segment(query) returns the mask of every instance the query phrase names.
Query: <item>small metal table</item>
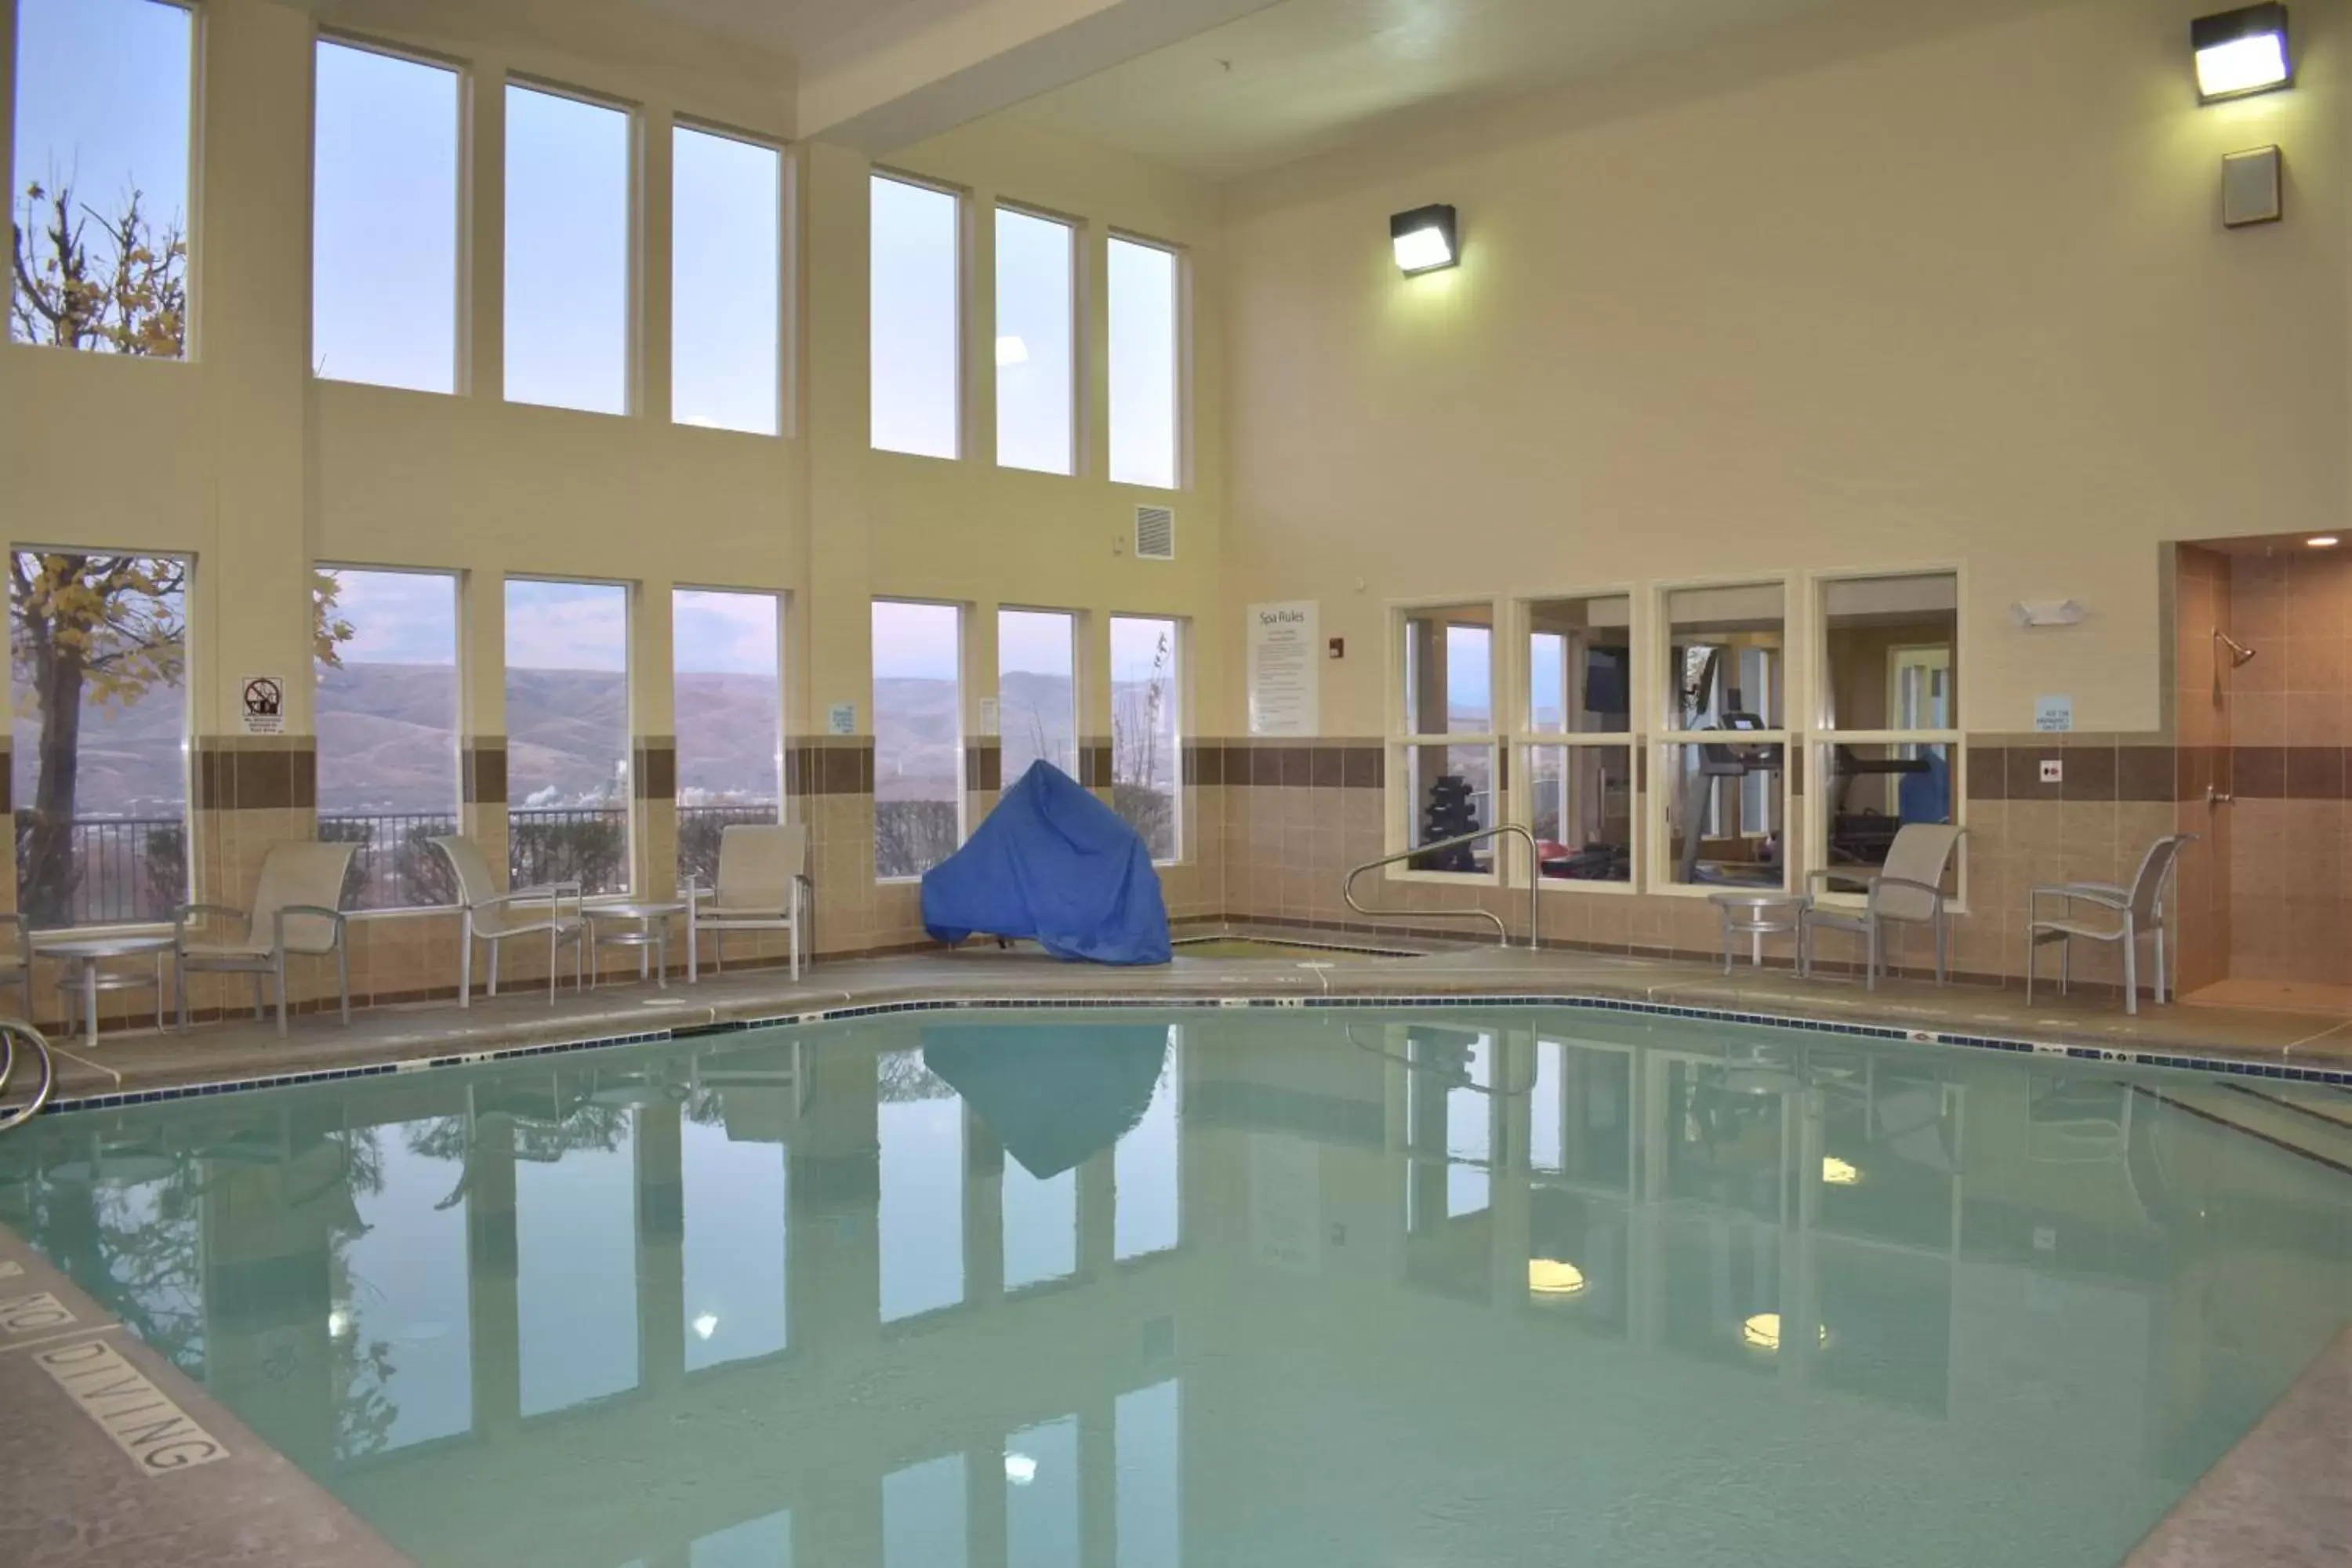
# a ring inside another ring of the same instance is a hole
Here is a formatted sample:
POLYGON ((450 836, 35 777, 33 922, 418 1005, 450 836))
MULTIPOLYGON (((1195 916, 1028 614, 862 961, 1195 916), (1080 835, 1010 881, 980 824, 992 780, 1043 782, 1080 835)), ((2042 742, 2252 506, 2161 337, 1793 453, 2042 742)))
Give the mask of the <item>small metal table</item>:
POLYGON ((1796 938, 1799 973, 1810 973, 1810 953, 1806 947, 1803 914, 1811 905, 1811 896, 1778 889, 1737 889, 1710 892, 1709 900, 1720 910, 1723 966, 1727 976, 1734 970, 1734 936, 1747 933, 1751 939, 1751 965, 1760 969, 1763 937, 1769 934, 1788 933, 1796 938))
POLYGON ((98 993, 152 986, 155 993, 157 1027, 165 1027, 165 975, 167 957, 174 951, 175 938, 163 935, 106 937, 37 943, 34 956, 58 959, 64 968, 58 985, 61 994, 80 993, 88 1044, 94 1046, 99 1037, 98 993), (141 970, 104 971, 104 960, 152 955, 152 974, 141 970))
POLYGON ((584 910, 591 936, 590 983, 594 985, 596 974, 593 949, 605 946, 634 947, 638 950, 640 982, 647 978, 647 955, 654 957, 653 976, 661 988, 667 989, 667 946, 671 919, 685 913, 688 907, 683 901, 631 901, 588 905, 584 910))

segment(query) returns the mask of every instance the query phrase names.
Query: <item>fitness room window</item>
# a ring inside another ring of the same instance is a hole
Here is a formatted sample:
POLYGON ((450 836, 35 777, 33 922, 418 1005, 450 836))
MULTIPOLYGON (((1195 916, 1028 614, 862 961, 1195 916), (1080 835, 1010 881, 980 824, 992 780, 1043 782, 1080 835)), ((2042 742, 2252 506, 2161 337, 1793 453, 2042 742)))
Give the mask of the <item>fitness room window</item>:
MULTIPOLYGON (((1391 762, 1404 784, 1404 848, 1418 848, 1495 826, 1497 761, 1492 685, 1493 607, 1486 603, 1408 608, 1402 617, 1401 722, 1391 762)), ((1412 870, 1490 875, 1494 868, 1494 842, 1489 841, 1419 855, 1406 864, 1412 870)))
MULTIPOLYGON (((1814 760, 1822 784, 1816 841, 1822 847, 1808 858, 1824 868, 1880 867, 1903 824, 1958 822, 1961 736, 1958 727, 1958 585, 1956 574, 1939 574, 1831 580, 1821 584, 1822 650, 1819 662, 1822 737, 1814 760)), ((1823 891, 1859 895, 1861 883, 1832 879, 1823 891)), ((1946 874, 1956 897, 1958 856, 1946 874)))
POLYGON ((1616 594, 1527 604, 1525 712, 1520 740, 1528 824, 1538 841, 1540 871, 1549 885, 1630 885, 1633 879, 1633 806, 1632 731, 1633 653, 1630 595, 1616 594))
POLYGON ((1788 880, 1785 680, 1785 584, 1776 583, 1672 589, 1664 596, 1665 668, 1654 818, 1663 828, 1656 848, 1662 886, 1784 888, 1788 880))

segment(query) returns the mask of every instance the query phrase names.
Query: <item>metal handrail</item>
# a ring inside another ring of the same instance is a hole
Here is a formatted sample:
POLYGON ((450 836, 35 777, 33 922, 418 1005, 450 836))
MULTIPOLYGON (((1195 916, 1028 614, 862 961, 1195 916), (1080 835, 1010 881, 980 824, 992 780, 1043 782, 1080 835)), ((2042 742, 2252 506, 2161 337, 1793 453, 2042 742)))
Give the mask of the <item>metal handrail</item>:
POLYGON ((6 1132, 38 1115, 47 1105, 56 1087, 56 1073, 51 1048, 45 1036, 30 1023, 18 1019, 0 1017, 0 1093, 5 1091, 17 1066, 19 1038, 26 1042, 40 1075, 37 1086, 25 1104, 10 1110, 0 1110, 0 1132, 6 1132))
POLYGON ((1527 841, 1529 856, 1529 951, 1538 947, 1540 877, 1538 843, 1530 829, 1517 824, 1505 824, 1417 847, 1362 863, 1349 869, 1343 883, 1343 899, 1352 911, 1369 917, 1426 915, 1446 918, 1482 918, 1496 925, 1499 944, 1507 949, 1511 945, 1507 924, 1500 916, 1484 908, 1458 910, 1369 909, 1358 902, 1352 890, 1357 879, 1365 873, 1415 858, 1513 834, 1527 841))

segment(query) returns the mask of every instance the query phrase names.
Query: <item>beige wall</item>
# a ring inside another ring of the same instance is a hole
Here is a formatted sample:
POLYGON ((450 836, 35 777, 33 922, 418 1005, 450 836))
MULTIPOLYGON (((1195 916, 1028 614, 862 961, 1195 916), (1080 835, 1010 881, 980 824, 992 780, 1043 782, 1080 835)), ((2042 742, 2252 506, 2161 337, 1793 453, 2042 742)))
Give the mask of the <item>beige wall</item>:
POLYGON ((1234 599, 1320 598, 1326 633, 1349 637, 1349 658, 1325 670, 1324 731, 1371 735, 1383 725, 1382 661, 1387 602, 1409 596, 1518 595, 1699 577, 1955 563, 1963 571, 1964 728, 2027 730, 2037 693, 2070 690, 2084 731, 2163 729, 2160 540, 2330 525, 2343 515, 2347 476, 2344 7, 2296 6, 2297 89, 2200 110, 2191 93, 2186 36, 2195 0, 1852 7, 1582 89, 1517 102, 1244 182, 1235 188, 1230 236, 1234 599), (2288 221, 2224 232, 2216 214, 2221 154, 2273 140, 2286 148, 2288 221), (1433 200, 1458 205, 1465 246, 1458 270, 1403 279, 1383 242, 1388 214, 1433 200), (2079 629, 2024 635, 2005 618, 2012 600, 2063 596, 2089 606, 2079 629))

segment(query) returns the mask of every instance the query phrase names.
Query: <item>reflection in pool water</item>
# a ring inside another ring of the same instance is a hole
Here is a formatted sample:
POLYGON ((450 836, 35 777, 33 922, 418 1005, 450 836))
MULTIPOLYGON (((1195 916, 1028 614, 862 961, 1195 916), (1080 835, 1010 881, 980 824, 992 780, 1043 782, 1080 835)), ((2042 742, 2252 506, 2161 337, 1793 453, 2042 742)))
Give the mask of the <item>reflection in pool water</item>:
POLYGON ((0 1215, 424 1564, 1175 1565, 1179 1563, 2109 1564, 2234 1440, 2352 1310, 2352 1181, 2079 1063, 1879 1046, 1828 1037, 1539 1010, 1408 1014, 1254 1011, 898 1017, 47 1120, 0 1144, 0 1215))

